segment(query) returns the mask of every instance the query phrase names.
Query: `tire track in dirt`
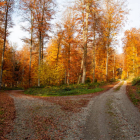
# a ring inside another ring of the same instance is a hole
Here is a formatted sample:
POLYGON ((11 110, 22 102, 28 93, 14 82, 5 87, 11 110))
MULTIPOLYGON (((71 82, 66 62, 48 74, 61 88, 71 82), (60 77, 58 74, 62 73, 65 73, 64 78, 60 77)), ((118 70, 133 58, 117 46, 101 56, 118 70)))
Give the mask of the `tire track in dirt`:
POLYGON ((93 99, 92 102, 91 110, 88 117, 87 118, 86 124, 83 132, 84 134, 84 138, 82 139, 89 140, 136 140, 140 140, 140 113, 138 110, 131 102, 128 98, 126 94, 126 82, 124 82, 124 84, 120 89, 119 91, 115 91, 114 89, 110 89, 110 90, 93 99))

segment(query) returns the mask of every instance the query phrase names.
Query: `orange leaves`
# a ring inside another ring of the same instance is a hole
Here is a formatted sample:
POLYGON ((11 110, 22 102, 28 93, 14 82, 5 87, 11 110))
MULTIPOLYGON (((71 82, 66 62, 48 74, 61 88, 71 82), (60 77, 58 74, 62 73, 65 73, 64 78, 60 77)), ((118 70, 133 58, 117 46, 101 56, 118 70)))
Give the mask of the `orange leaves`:
POLYGON ((139 30, 138 30, 134 28, 132 28, 132 29, 125 32, 125 36, 123 40, 124 46, 123 50, 124 48, 125 59, 125 72, 128 73, 135 73, 135 76, 138 76, 139 74, 139 66, 140 58, 139 60, 140 48, 140 42, 139 44, 140 38, 140 34, 139 30))

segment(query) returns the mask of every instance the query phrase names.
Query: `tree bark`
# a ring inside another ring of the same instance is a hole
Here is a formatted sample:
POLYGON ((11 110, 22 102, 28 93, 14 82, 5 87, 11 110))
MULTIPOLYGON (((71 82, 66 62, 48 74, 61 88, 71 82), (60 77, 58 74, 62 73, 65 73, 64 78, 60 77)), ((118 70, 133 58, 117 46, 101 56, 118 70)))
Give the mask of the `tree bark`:
POLYGON ((106 63, 106 81, 108 81, 108 64, 109 54, 108 50, 109 46, 107 46, 107 50, 106 63))
POLYGON ((2 86, 2 79, 3 71, 4 57, 5 50, 7 35, 7 27, 8 23, 7 25, 8 19, 8 4, 6 7, 5 23, 4 36, 4 40, 2 52, 1 65, 0 70, 1 68, 0 75, 0 90, 2 86))
POLYGON ((68 74, 67 83, 69 86, 70 83, 70 79, 69 81, 70 77, 70 50, 71 44, 69 42, 68 55, 68 74))
POLYGON ((116 63, 115 60, 116 62, 115 53, 114 55, 114 61, 113 74, 113 80, 115 80, 115 67, 116 63))
POLYGON ((79 75, 77 84, 79 84, 81 79, 83 67, 83 59, 82 57, 81 65, 80 74, 79 75))
POLYGON ((83 72, 82 79, 82 83, 85 83, 86 75, 86 66, 87 52, 87 46, 88 32, 88 25, 89 11, 89 3, 86 3, 86 25, 84 35, 84 47, 83 60, 83 72))
POLYGON ((40 71, 41 59, 41 48, 42 46, 41 39, 42 41, 41 36, 41 32, 40 30, 39 37, 39 68, 38 81, 38 85, 40 88, 40 71))
POLYGON ((32 55, 32 49, 33 45, 32 47, 33 43, 33 19, 32 10, 31 13, 31 36, 30 49, 30 55, 29 68, 29 88, 31 85, 31 69, 32 55))
POLYGON ((96 34, 96 13, 94 11, 94 29, 93 27, 94 33, 93 46, 93 84, 95 81, 95 73, 96 61, 95 63, 96 60, 95 59, 96 55, 95 57, 96 53, 96 43, 95 42, 96 38, 95 40, 96 34))

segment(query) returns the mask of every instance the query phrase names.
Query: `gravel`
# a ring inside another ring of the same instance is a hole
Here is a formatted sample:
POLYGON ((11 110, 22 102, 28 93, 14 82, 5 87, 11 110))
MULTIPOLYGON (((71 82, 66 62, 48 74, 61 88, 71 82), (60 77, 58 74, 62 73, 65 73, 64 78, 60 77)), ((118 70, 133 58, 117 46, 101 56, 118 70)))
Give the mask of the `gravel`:
MULTIPOLYGON (((82 108, 80 112, 75 113, 75 112, 63 110, 60 105, 44 100, 21 94, 20 95, 13 91, 8 94, 14 99, 16 111, 16 118, 14 122, 14 128, 11 133, 7 135, 7 139, 12 140, 18 140, 16 139, 24 140, 26 139, 31 140, 35 140, 44 139, 48 140, 50 139, 55 140, 59 139, 68 140, 140 140, 140 113, 136 107, 131 103, 126 94, 126 81, 124 84, 120 89, 121 90, 115 91, 113 88, 106 92, 100 95, 90 99, 88 106, 82 108)), ((77 98, 73 98, 73 100, 80 100, 77 98)), ((114 87, 115 89, 120 83, 114 87)), ((68 97, 62 98, 64 99, 68 97)))
POLYGON ((112 89, 99 96, 98 96, 92 100, 92 107, 86 122, 83 133, 84 133, 84 138, 82 139, 89 140, 140 140, 140 113, 138 109, 134 106, 128 98, 126 94, 126 82, 124 82, 124 84, 120 89, 119 91, 114 91, 116 90, 112 89))
POLYGON ((50 139, 62 139, 67 140, 80 139, 83 137, 82 133, 83 129, 82 129, 85 123, 86 117, 87 112, 88 112, 87 108, 83 108, 80 112, 76 113, 66 111, 62 110, 60 105, 53 103, 37 98, 35 98, 21 94, 16 93, 15 91, 10 91, 9 94, 14 100, 16 111, 16 118, 14 121, 14 128, 11 133, 8 134, 6 138, 10 140, 23 140, 27 139, 29 140, 50 139), (46 118, 51 123, 47 122, 46 124, 46 118))

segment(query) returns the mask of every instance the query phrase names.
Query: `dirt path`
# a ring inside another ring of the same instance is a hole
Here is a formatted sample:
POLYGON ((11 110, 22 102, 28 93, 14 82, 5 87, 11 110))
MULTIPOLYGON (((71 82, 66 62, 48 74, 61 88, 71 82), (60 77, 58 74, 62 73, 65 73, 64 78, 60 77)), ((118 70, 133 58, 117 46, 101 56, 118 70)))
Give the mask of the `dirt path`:
POLYGON ((11 96, 14 100, 16 111, 16 120, 15 118, 13 129, 11 133, 7 135, 7 140, 41 140, 39 139, 46 140, 90 140, 140 140, 140 113, 136 107, 132 104, 125 93, 126 91, 126 81, 123 86, 118 91, 114 91, 114 89, 110 89, 110 90, 99 95, 100 96, 93 97, 94 94, 89 95, 65 97, 47 98, 37 98, 30 96, 20 94, 16 91, 11 91, 7 93, 11 96), (81 100, 89 100, 89 104, 86 106, 82 106, 82 109, 78 112, 66 107, 62 105, 69 104, 69 108, 72 104, 76 108, 79 104, 81 100), (60 104, 64 102, 66 104, 60 104))
POLYGON ((99 96, 98 96, 91 101, 91 110, 87 119, 84 130, 84 139, 87 140, 140 140, 140 113, 136 107, 132 104, 125 93, 126 93, 126 81, 123 86, 118 91, 114 91, 114 89, 112 89, 99 96))
POLYGON ((16 120, 15 118, 13 129, 11 133, 5 137, 9 140, 42 140, 57 140, 62 139, 66 140, 79 139, 82 137, 82 127, 85 121, 85 115, 81 112, 74 113, 69 111, 64 111, 60 105, 56 103, 52 103, 46 100, 40 99, 41 98, 36 98, 18 93, 17 91, 11 91, 7 93, 14 99, 14 100, 16 111, 16 120))

